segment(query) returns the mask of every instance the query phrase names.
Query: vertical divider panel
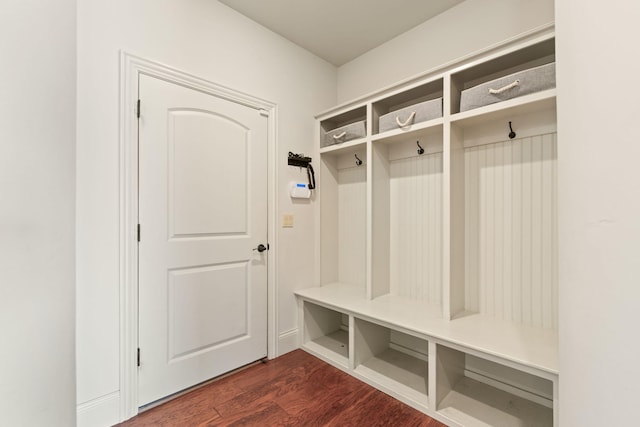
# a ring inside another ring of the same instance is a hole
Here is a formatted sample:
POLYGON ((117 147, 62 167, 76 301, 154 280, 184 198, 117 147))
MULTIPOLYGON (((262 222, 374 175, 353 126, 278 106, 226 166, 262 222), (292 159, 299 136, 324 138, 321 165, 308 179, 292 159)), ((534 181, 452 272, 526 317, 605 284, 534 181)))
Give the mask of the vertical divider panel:
POLYGON ((355 369, 356 365, 355 359, 356 349, 356 337, 355 322, 355 318, 351 315, 349 315, 348 335, 349 349, 349 362, 348 364, 350 369, 355 369))
MULTIPOLYGON (((314 229, 314 237, 316 244, 316 248, 314 258, 314 286, 320 286, 322 283, 322 264, 323 260, 321 252, 322 250, 322 224, 322 212, 323 200, 322 193, 318 188, 312 192, 313 211, 316 218, 314 229)), ((319 161, 315 167, 316 177, 318 183, 322 184, 323 168, 323 160, 319 152, 321 145, 321 128, 319 120, 315 120, 314 133, 316 135, 314 152, 313 156, 319 161)), ((301 307, 299 307, 299 313, 301 313, 301 307)), ((299 338, 299 344, 302 344, 301 340, 299 338)), ((301 327, 298 331, 302 331, 301 327)))
POLYGON ((436 402, 437 390, 437 344, 430 340, 428 344, 428 406, 435 412, 437 404, 436 402))
POLYGON ((372 299, 389 293, 390 273, 389 261, 390 257, 390 168, 388 158, 388 146, 384 144, 371 144, 372 199, 370 204, 371 208, 372 226, 372 237, 371 243, 372 299))
POLYGON ((463 130, 455 125, 447 124, 450 154, 450 178, 449 193, 450 206, 449 251, 450 255, 449 264, 450 271, 449 278, 449 296, 450 300, 449 311, 449 319, 453 319, 459 314, 465 311, 465 291, 466 287, 465 270, 465 173, 464 140, 463 130))
POLYGON ((338 281, 338 220, 338 171, 334 157, 325 156, 321 156, 320 163, 319 190, 321 193, 322 202, 320 206, 320 265, 320 284, 322 285, 338 281))
POLYGON ((373 283, 374 278, 373 256, 373 194, 374 190, 373 167, 373 152, 374 148, 371 141, 371 137, 374 127, 373 121, 376 120, 372 104, 368 102, 367 107, 367 151, 366 174, 367 174, 366 211, 366 293, 365 291, 366 299, 370 300, 374 298, 373 283))
POLYGON ((463 147, 464 139, 463 130, 450 123, 450 118, 453 111, 457 111, 460 95, 460 91, 457 83, 449 73, 444 75, 444 86, 448 89, 444 91, 444 117, 443 166, 443 315, 445 319, 451 320, 465 309, 465 303, 464 250, 465 246, 464 237, 465 216, 464 209, 464 152, 463 147))
POLYGON ((452 267, 451 240, 451 153, 450 130, 451 126, 449 121, 452 109, 452 80, 451 75, 447 73, 444 77, 443 110, 444 125, 443 128, 443 173, 442 184, 443 188, 442 197, 442 289, 442 314, 445 319, 451 319, 451 271, 452 267))
POLYGON ((438 345, 435 352, 436 363, 435 382, 436 382, 435 403, 434 410, 438 410, 438 407, 442 401, 451 391, 460 380, 464 377, 465 361, 465 356, 462 352, 438 345))
MULTIPOLYGON (((300 298, 296 298, 297 303, 296 305, 298 325, 297 342, 297 347, 300 348, 304 345, 306 338, 305 336, 306 332, 306 326, 305 328, 306 321, 304 317, 304 301, 300 298)), ((277 353, 279 354, 279 350, 277 353)))
POLYGON ((445 77, 445 88, 449 88, 445 92, 445 101, 445 108, 444 115, 448 117, 452 114, 459 112, 461 93, 463 89, 462 84, 455 78, 448 73, 445 77))
POLYGON ((559 399, 559 380, 557 377, 553 382, 553 427, 560 427, 559 420, 559 408, 560 404, 559 399))
POLYGON ((442 197, 442 264, 442 314, 445 319, 451 319, 451 274, 452 268, 451 237, 452 228, 451 221, 451 171, 452 167, 451 160, 451 151, 450 130, 451 126, 449 120, 451 114, 452 92, 451 84, 452 80, 450 74, 445 74, 444 79, 443 108, 444 125, 443 128, 443 175, 442 184, 443 188, 442 197))

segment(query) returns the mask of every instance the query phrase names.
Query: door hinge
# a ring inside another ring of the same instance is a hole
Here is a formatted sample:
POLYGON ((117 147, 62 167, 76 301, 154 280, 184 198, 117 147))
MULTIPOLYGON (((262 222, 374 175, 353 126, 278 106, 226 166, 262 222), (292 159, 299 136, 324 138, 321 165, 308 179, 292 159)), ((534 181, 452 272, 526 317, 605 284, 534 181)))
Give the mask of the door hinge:
POLYGON ((140 118, 141 108, 141 102, 139 98, 137 101, 136 108, 136 112, 137 118, 140 118))
POLYGON ((137 348, 137 366, 140 367, 141 365, 140 348, 137 348))
POLYGON ((141 225, 139 224, 137 224, 137 241, 140 242, 141 240, 141 225))

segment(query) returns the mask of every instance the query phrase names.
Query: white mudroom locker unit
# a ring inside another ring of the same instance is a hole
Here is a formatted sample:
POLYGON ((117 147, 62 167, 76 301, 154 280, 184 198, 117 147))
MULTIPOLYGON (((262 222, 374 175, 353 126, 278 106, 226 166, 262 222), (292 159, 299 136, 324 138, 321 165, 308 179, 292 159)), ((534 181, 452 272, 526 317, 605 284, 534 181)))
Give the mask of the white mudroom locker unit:
POLYGON ((318 176, 317 202, 318 286, 298 291, 301 348, 450 426, 558 426, 558 276, 557 143, 554 29, 549 26, 324 112, 317 116, 318 176))

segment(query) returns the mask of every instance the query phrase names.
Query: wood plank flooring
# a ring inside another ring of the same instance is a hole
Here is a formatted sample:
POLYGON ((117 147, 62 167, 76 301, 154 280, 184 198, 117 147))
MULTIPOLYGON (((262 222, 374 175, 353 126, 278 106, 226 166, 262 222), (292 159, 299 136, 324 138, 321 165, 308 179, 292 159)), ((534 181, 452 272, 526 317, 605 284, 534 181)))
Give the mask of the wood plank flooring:
POLYGON ((256 365, 211 383, 145 412, 118 425, 124 427, 159 426, 363 426, 441 427, 445 425, 404 404, 301 350, 297 350, 265 363, 256 365))

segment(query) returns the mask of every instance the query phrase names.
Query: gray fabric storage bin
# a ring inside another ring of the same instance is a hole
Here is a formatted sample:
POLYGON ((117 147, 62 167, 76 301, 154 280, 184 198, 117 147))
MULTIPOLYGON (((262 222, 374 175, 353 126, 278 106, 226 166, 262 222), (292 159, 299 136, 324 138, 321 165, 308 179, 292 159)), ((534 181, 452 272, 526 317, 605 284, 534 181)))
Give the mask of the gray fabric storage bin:
POLYGON ((402 128, 414 124, 442 117, 442 97, 423 102, 394 111, 379 117, 379 133, 394 129, 402 128), (415 116, 411 119, 411 115, 415 112, 415 116), (407 123, 404 127, 400 125, 407 123))
POLYGON ((481 84, 465 90, 461 92, 460 108, 460 112, 466 111, 506 100, 529 94, 553 88, 556 86, 555 73, 555 63, 551 63, 519 72, 481 84), (512 86, 517 79, 520 83, 516 86, 512 86), (499 93, 491 93, 490 90, 499 91, 499 93))
POLYGON ((366 121, 362 120, 327 132, 324 134, 322 147, 327 146, 348 141, 351 140, 365 137, 366 131, 366 121))

